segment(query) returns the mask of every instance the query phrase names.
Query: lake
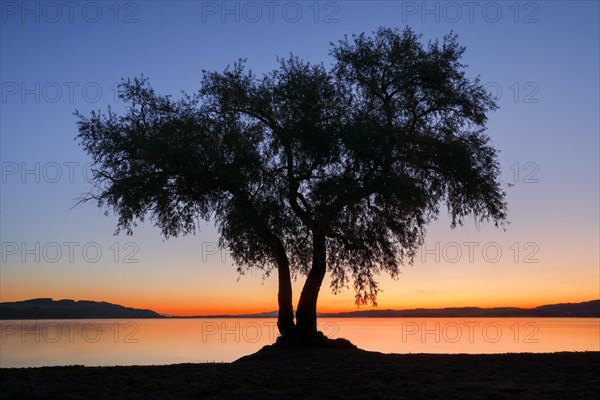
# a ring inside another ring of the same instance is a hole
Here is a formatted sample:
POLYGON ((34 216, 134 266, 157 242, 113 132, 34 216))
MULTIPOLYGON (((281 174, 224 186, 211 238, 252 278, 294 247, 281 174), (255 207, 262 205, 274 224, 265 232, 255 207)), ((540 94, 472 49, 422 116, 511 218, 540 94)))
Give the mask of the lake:
MULTIPOLYGON (((275 318, 258 319, 216 318, 184 319, 155 319, 22 320, 0 321, 0 367, 26 367, 68 365, 104 366, 109 365, 142 365, 211 362, 229 362, 258 350, 263 346, 274 342, 278 334, 275 318)), ((486 353, 582 351, 600 351, 600 319, 596 318, 321 318, 318 328, 331 338, 345 337, 362 349, 390 353, 486 353)))

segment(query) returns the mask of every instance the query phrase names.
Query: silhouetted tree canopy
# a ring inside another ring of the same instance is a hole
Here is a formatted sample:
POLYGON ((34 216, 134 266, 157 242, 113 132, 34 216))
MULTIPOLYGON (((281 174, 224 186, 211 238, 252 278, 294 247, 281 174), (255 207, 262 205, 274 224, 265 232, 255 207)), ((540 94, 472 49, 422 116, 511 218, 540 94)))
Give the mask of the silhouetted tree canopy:
POLYGON ((464 51, 453 34, 424 45, 413 31, 381 28, 371 36, 363 34, 345 38, 332 46, 333 66, 315 65, 292 56, 278 60, 278 69, 258 77, 240 60, 221 72, 204 72, 200 90, 177 101, 155 93, 145 78, 123 81, 121 98, 130 105, 124 114, 93 112, 88 117, 77 112, 80 141, 95 163, 94 176, 98 191, 83 197, 114 210, 119 217, 118 227, 130 233, 137 222, 149 217, 166 237, 194 232, 199 220, 215 220, 220 230, 220 244, 230 249, 239 269, 250 266, 279 271, 280 332, 286 324, 285 334, 316 334, 316 306, 319 289, 327 270, 335 292, 351 284, 355 288, 357 304, 375 303, 378 291, 376 275, 384 271, 397 278, 402 264, 410 263, 424 239, 426 225, 439 216, 441 207, 446 207, 454 228, 468 216, 502 225, 506 218, 505 194, 500 186, 497 154, 485 133, 486 114, 497 106, 478 79, 467 79, 461 57, 464 51), (295 329, 292 315, 290 273, 308 275, 297 308, 295 329))

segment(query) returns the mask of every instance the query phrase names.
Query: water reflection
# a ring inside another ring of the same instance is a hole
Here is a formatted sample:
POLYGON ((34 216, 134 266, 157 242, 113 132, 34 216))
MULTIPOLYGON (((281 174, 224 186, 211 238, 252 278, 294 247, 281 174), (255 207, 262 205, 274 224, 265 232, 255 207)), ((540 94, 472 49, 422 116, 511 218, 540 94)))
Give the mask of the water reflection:
MULTIPOLYGON (((14 367, 81 364, 86 365, 132 365, 210 362, 228 362, 255 351, 268 344, 273 343, 277 336, 276 319, 160 319, 112 320, 29 320, 0 322, 1 338, 0 367, 14 367)), ((600 320, 591 318, 582 319, 512 318, 355 318, 327 319, 320 319, 319 328, 329 337, 345 337, 363 349, 391 353, 494 353, 517 352, 600 351, 600 320)))

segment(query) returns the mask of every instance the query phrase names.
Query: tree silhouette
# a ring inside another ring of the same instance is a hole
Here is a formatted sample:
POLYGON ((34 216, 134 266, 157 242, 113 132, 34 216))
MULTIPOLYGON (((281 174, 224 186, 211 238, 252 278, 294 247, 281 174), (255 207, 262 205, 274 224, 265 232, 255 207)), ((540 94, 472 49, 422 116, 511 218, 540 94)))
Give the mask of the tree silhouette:
POLYGON ((328 270, 334 292, 353 284, 357 305, 376 303, 378 287, 375 277, 382 270, 397 278, 401 264, 411 263, 424 238, 426 225, 438 217, 441 206, 446 205, 453 227, 461 224, 467 215, 502 226, 506 218, 505 194, 500 187, 497 154, 485 133, 486 113, 497 106, 478 79, 467 78, 460 60, 464 50, 453 33, 424 46, 413 31, 380 28, 370 36, 359 34, 332 44, 331 53, 335 61, 330 69, 292 57, 279 60, 279 68, 258 78, 240 60, 222 72, 204 72, 200 92, 175 101, 155 93, 144 78, 124 81, 121 97, 130 105, 125 114, 92 112, 89 118, 77 112, 80 142, 95 161, 93 172, 98 191, 82 198, 117 211, 119 228, 131 233, 136 222, 150 216, 166 237, 194 232, 198 219, 214 219, 220 228, 220 245, 229 247, 240 271, 249 266, 261 268, 268 274, 276 267, 279 279, 279 329, 283 338, 308 339, 318 337, 316 307, 321 284, 328 270), (291 273, 307 275, 293 320, 291 273))

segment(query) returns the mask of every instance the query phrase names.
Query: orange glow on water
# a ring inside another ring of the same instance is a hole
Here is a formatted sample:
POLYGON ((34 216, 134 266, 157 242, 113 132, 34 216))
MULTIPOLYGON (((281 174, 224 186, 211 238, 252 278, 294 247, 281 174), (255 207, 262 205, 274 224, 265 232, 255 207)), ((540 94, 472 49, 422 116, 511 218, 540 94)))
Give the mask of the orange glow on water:
MULTIPOLYGON (((187 362, 232 361, 274 342, 278 334, 275 319, 212 318, 184 319, 166 318, 165 319, 6 321, 0 323, 3 340, 0 367, 31 367, 49 365, 115 365, 166 364, 187 362)), ((319 327, 329 338, 343 337, 356 344, 359 348, 387 353, 495 353, 518 352, 600 351, 598 340, 600 326, 596 318, 448 318, 324 318, 319 321, 319 327)))

